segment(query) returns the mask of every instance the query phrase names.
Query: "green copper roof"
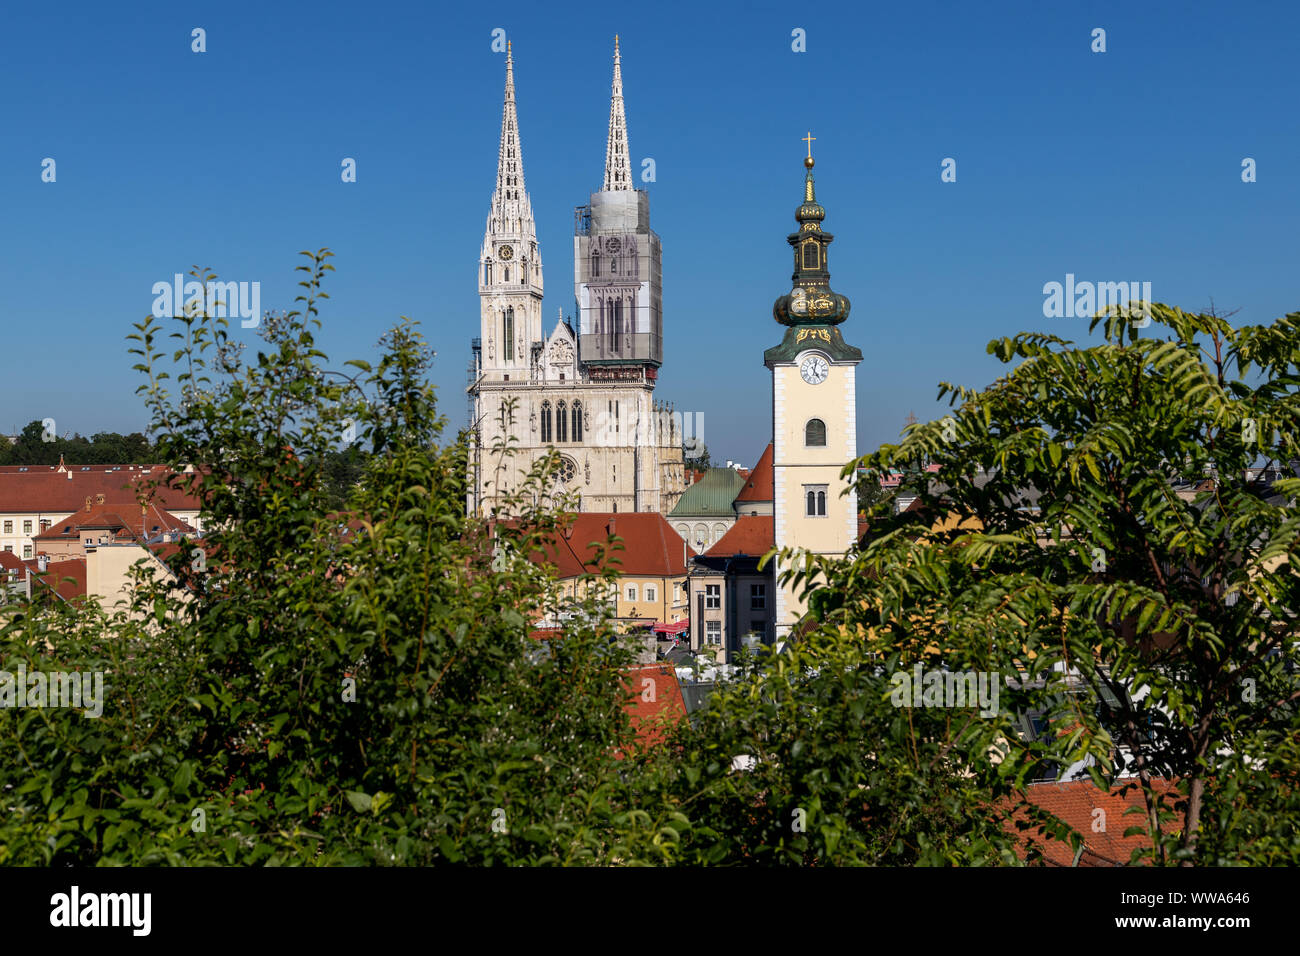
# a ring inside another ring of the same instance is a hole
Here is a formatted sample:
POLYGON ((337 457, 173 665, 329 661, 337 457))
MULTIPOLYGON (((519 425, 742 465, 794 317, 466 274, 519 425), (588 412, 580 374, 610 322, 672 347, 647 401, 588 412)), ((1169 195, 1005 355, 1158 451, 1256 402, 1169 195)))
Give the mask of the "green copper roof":
POLYGON ((837 326, 805 326, 787 327, 782 343, 764 351, 764 363, 770 367, 774 362, 793 362, 797 355, 808 349, 816 349, 835 361, 860 361, 863 357, 861 350, 845 342, 837 326))
POLYGON ((733 503, 747 480, 733 468, 709 468, 702 479, 689 487, 669 514, 668 518, 706 516, 735 517, 733 503))
POLYGON ((804 202, 797 208, 795 216, 800 228, 786 238, 794 250, 795 270, 792 276, 793 284, 791 292, 777 299, 773 307, 773 315, 776 321, 789 326, 813 326, 836 325, 846 320, 852 307, 849 298, 831 290, 828 257, 828 248, 834 237, 822 230, 826 211, 816 200, 812 169, 814 162, 811 155, 805 160, 806 168, 804 202))

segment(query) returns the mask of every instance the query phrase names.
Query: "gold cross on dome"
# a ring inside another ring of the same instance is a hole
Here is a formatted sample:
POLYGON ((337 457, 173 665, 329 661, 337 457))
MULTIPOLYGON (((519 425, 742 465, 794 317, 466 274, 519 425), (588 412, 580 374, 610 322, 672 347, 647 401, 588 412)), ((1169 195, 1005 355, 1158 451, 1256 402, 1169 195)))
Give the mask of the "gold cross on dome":
POLYGON ((812 136, 811 131, 809 131, 806 137, 801 139, 807 143, 808 153, 808 158, 811 158, 811 142, 817 138, 812 136))

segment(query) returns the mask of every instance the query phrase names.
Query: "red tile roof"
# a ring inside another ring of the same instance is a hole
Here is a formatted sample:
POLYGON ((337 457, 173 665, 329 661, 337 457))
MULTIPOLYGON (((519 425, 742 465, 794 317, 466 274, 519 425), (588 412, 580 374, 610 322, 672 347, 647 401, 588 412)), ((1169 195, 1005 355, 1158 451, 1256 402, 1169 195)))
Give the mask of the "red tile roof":
POLYGON ((78 598, 84 598, 87 592, 87 582, 86 563, 84 557, 68 560, 48 562, 46 572, 40 572, 36 567, 32 567, 33 584, 38 583, 53 588, 58 595, 66 601, 71 601, 78 598))
MULTIPOLYGON (((9 470, 0 472, 0 513, 72 513, 83 509, 88 498, 93 502, 102 494, 107 501, 134 501, 136 488, 152 479, 165 477, 171 473, 162 466, 147 466, 129 472, 126 466, 114 471, 101 470, 79 471, 76 466, 65 473, 59 473, 42 466, 30 466, 42 470, 20 473, 9 470)), ((200 504, 194 496, 162 485, 154 490, 155 500, 164 508, 171 510, 199 510, 200 504)))
MULTIPOLYGON (((1069 842, 1047 838, 1034 827, 1024 831, 1012 830, 1022 843, 1017 852, 1024 858, 1030 845, 1041 850, 1045 865, 1093 867, 1129 865, 1133 849, 1151 846, 1146 835, 1123 836, 1128 827, 1145 825, 1145 815, 1125 812, 1132 806, 1146 811, 1140 784, 1134 779, 1113 785, 1111 791, 1101 791, 1090 780, 1033 784, 1025 790, 1025 802, 1043 810, 1067 824, 1084 838, 1083 851, 1076 865, 1069 842)), ((1156 778, 1152 783, 1158 794, 1175 788, 1176 781, 1156 778)), ((1177 819, 1163 825, 1167 832, 1174 832, 1182 824, 1177 819)), ((1020 820, 1028 820, 1028 814, 1019 807, 1013 816, 1020 820)))
POLYGON ((596 544, 604 544, 611 534, 621 538, 624 550, 612 551, 607 554, 620 573, 659 576, 682 575, 686 573, 684 542, 662 515, 654 513, 582 513, 566 518, 565 531, 557 532, 546 544, 544 553, 536 557, 554 567, 561 578, 575 577, 598 570, 595 564, 596 544))
POLYGON ((764 450, 747 481, 735 500, 739 502, 769 502, 774 500, 773 444, 769 443, 764 450))
POLYGON ((740 554, 760 556, 767 553, 774 545, 774 516, 746 516, 739 517, 736 522, 705 554, 711 556, 728 556, 740 554))
POLYGON ((137 502, 119 502, 112 504, 93 504, 89 510, 82 510, 34 537, 33 541, 72 540, 80 530, 104 530, 113 532, 114 540, 136 540, 167 532, 179 532, 194 533, 195 529, 185 522, 151 502, 143 513, 137 502))
POLYGON ((651 747, 661 742, 676 724, 688 716, 685 701, 673 667, 666 664, 652 664, 629 669, 625 683, 627 697, 624 705, 641 746, 651 747))

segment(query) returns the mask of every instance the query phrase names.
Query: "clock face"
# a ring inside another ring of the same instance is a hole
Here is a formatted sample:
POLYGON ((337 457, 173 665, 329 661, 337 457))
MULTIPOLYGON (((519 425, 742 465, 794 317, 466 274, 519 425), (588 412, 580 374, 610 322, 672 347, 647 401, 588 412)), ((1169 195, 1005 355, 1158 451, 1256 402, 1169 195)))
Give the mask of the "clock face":
POLYGON ((513 256, 513 250, 511 246, 507 245, 503 245, 499 251, 500 258, 505 261, 509 261, 513 256))
POLYGON ((621 245, 619 238, 610 238, 607 243, 607 251, 612 254, 616 254, 620 251, 621 245))
POLYGON ((816 385, 825 381, 829 373, 829 366, 825 359, 814 355, 805 359, 801 365, 801 376, 805 382, 816 385))

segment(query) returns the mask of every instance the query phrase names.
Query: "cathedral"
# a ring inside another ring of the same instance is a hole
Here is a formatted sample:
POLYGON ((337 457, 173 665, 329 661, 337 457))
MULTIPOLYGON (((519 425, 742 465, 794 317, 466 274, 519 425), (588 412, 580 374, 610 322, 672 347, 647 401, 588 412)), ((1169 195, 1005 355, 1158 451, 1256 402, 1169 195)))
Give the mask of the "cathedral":
POLYGON ((473 340, 469 375, 471 470, 467 507, 471 514, 489 514, 507 509, 501 498, 519 491, 532 467, 553 449, 561 455, 559 473, 551 475, 535 504, 559 504, 581 512, 655 512, 667 514, 684 491, 681 419, 653 394, 663 359, 662 264, 660 238, 649 226, 649 195, 634 187, 623 96, 620 52, 616 37, 603 184, 575 214, 574 283, 576 328, 560 311, 548 334, 543 315, 543 267, 530 198, 525 188, 511 46, 507 46, 505 89, 497 172, 479 263, 480 336, 473 340))

